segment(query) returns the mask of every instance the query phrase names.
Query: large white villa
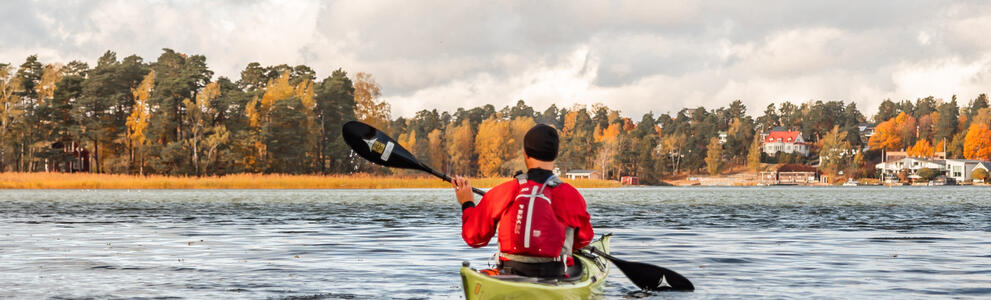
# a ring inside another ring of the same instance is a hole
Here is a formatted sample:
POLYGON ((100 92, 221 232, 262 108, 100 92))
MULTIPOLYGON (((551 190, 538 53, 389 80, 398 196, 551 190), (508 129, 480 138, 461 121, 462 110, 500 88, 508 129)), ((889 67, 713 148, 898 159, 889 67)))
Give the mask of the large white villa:
POLYGON ((991 162, 987 162, 978 160, 954 159, 932 159, 912 157, 906 157, 896 160, 877 164, 875 168, 881 171, 885 175, 889 177, 894 177, 903 170, 907 170, 912 175, 917 175, 918 171, 925 168, 934 169, 939 173, 947 177, 952 178, 958 182, 966 182, 972 180, 972 174, 975 169, 984 169, 991 174, 991 162))
POLYGON ((769 155, 776 155, 777 152, 790 153, 799 153, 807 157, 809 153, 809 147, 806 143, 800 131, 770 131, 764 139, 763 147, 763 151, 769 155))

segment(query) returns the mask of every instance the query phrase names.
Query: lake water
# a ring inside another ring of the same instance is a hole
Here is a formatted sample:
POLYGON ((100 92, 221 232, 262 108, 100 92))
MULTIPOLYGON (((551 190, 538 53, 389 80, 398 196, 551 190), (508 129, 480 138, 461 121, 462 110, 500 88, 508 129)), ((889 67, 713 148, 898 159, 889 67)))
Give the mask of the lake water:
MULTIPOLYGON (((460 211, 451 190, 412 190, 228 190, 52 191, 14 190, 0 191, 0 298, 152 298, 437 299, 463 299, 458 269, 464 259, 484 267, 496 246, 471 249, 460 238, 460 211)), ((734 188, 635 188, 583 190, 597 234, 614 232, 613 249, 616 257, 660 265, 677 271, 693 281, 697 292, 642 294, 614 267, 608 280, 603 298, 643 297, 648 299, 733 298, 864 298, 991 297, 991 189, 978 187, 734 188)))

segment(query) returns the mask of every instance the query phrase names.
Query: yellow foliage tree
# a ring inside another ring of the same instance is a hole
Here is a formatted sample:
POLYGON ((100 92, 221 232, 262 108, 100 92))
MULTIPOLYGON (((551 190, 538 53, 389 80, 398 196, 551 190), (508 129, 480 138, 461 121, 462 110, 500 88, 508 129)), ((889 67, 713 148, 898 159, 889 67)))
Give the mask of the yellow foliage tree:
POLYGON ((512 142, 509 138, 511 133, 509 122, 492 117, 483 121, 479 126, 477 135, 475 139, 475 149, 478 154, 477 162, 480 173, 485 176, 495 176, 499 174, 500 169, 504 163, 510 159, 510 154, 506 145, 512 142))
POLYGON ((387 102, 377 100, 381 95, 381 88, 369 73, 358 72, 353 82, 354 89, 355 113, 356 119, 386 132, 388 132, 388 124, 391 117, 391 107, 387 102))
POLYGON ((286 99, 295 96, 296 92, 295 88, 290 84, 290 75, 288 71, 282 73, 279 77, 268 81, 265 91, 260 101, 259 110, 260 115, 264 118, 269 112, 276 101, 286 99))
POLYGON ((139 174, 143 175, 144 159, 144 150, 148 143, 145 131, 147 129, 151 115, 151 108, 148 102, 150 98, 154 85, 156 73, 153 69, 142 81, 137 87, 131 89, 135 102, 131 113, 128 117, 126 123, 128 130, 128 142, 132 150, 131 159, 132 166, 137 162, 139 174))
POLYGON ((53 98, 57 83, 60 81, 63 76, 63 67, 59 64, 49 64, 44 67, 40 83, 35 88, 40 102, 53 98))
POLYGON ((710 175, 718 175, 722 165, 722 145, 720 142, 718 137, 711 138, 707 147, 707 155, 705 159, 707 170, 710 175))
POLYGON ((447 127, 445 134, 446 146, 446 152, 449 158, 451 172, 456 174, 471 175, 471 160, 474 153, 474 135, 469 121, 465 120, 459 125, 452 124, 447 127))
POLYGON ((430 160, 434 167, 438 167, 442 170, 447 170, 448 161, 445 159, 448 157, 445 153, 444 149, 443 132, 439 129, 435 129, 427 134, 429 156, 430 160))
POLYGON ((851 159, 852 148, 846 140, 847 135, 847 131, 840 131, 838 126, 834 126, 832 130, 825 135, 820 141, 821 145, 820 156, 820 169, 830 174, 837 174, 838 172, 847 168, 851 159))
POLYGON ((907 150, 907 155, 914 157, 922 157, 929 158, 934 156, 935 152, 934 148, 929 141, 924 139, 920 139, 916 144, 911 147, 907 150))
POLYGON ((600 143, 607 143, 616 140, 620 133, 621 129, 621 125, 618 123, 611 123, 608 127, 603 129, 597 126, 596 134, 594 136, 595 142, 600 143))
POLYGON ((987 160, 991 159, 991 129, 985 124, 976 122, 970 126, 966 135, 964 145, 964 156, 969 159, 974 159, 987 160))
POLYGON ((751 144, 748 150, 747 161, 747 167, 756 172, 760 172, 762 168, 761 159, 762 154, 761 141, 760 134, 755 134, 751 144))
POLYGON ((220 96, 220 87, 217 82, 213 82, 206 85, 202 91, 196 95, 195 102, 187 98, 183 102, 187 112, 186 117, 187 121, 190 125, 190 138, 187 140, 192 151, 192 164, 197 175, 202 174, 202 169, 200 155, 203 151, 203 144, 202 143, 206 136, 210 135, 213 128, 212 124, 215 112, 209 103, 214 99, 220 96))
MULTIPOLYGON (((306 118, 304 126, 308 132, 316 132, 315 110, 316 106, 314 84, 310 79, 305 78, 295 85, 291 84, 291 75, 289 71, 285 71, 277 78, 269 80, 265 88, 265 92, 260 99, 256 98, 249 102, 244 112, 248 118, 250 129, 253 133, 250 137, 250 143, 254 149, 254 153, 245 155, 245 164, 256 170, 263 168, 263 162, 258 159, 267 156, 267 147, 259 137, 261 128, 269 121, 269 114, 274 104, 278 101, 295 97, 299 99, 303 106, 301 111, 306 118)), ((306 134, 304 147, 316 152, 316 136, 306 134)))
POLYGON ((510 173, 516 170, 521 170, 525 169, 525 163, 522 156, 523 154, 523 138, 528 130, 537 124, 534 119, 530 117, 519 117, 509 122, 510 131, 508 136, 506 138, 507 142, 505 145, 507 149, 505 150, 507 154, 506 160, 501 167, 501 171, 504 173, 510 173))

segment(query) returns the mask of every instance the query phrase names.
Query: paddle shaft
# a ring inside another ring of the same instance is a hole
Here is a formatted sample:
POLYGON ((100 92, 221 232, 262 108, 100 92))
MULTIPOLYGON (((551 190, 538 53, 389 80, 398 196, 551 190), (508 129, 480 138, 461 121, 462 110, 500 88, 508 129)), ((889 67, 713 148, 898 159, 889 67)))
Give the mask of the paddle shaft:
MULTIPOLYGON (((435 176, 447 182, 452 182, 452 178, 449 176, 445 174, 439 172, 427 166, 421 164, 422 170, 435 176)), ((485 195, 485 191, 479 189, 474 187, 472 187, 472 191, 476 194, 483 196, 485 195)))

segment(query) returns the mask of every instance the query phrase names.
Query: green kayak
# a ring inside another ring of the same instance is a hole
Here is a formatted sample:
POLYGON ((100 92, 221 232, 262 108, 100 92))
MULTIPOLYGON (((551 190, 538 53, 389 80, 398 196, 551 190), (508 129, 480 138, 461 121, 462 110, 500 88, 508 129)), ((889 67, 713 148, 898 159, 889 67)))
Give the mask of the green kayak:
MULTIPOLYGON (((601 294, 601 289, 609 270, 609 265, 607 260, 601 256, 590 258, 579 255, 574 256, 583 266, 582 275, 578 280, 567 281, 524 277, 512 275, 488 275, 465 265, 460 270, 465 294, 467 300, 482 299, 585 299, 596 294, 601 294)), ((589 247, 594 247, 606 253, 610 252, 609 243, 610 235, 604 235, 603 237, 590 243, 589 247)))

